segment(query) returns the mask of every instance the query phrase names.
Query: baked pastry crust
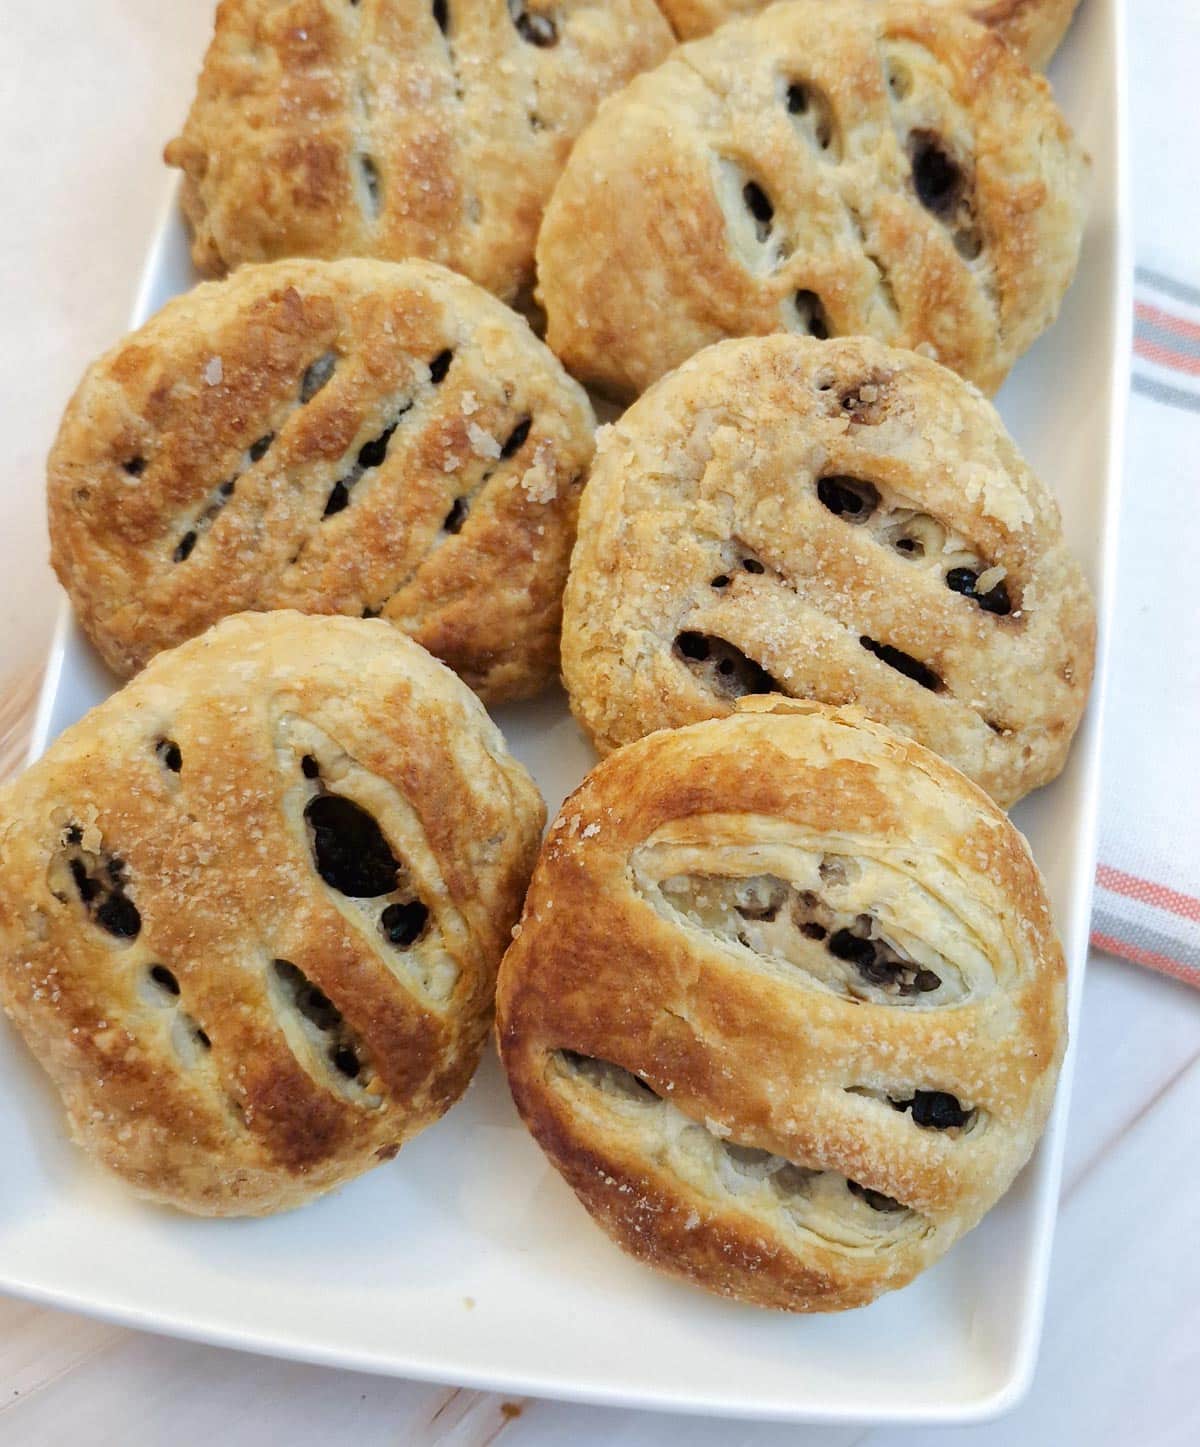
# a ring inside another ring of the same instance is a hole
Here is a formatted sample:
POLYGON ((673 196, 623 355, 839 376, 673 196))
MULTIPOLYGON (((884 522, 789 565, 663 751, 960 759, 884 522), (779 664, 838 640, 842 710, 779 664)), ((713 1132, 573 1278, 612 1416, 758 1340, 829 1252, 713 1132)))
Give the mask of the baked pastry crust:
POLYGON ((1054 319, 1076 266, 1082 227, 1084 158, 1044 79, 1033 75, 993 32, 952 11, 904 1, 790 0, 683 47, 607 102, 578 142, 548 207, 538 243, 539 298, 547 314, 547 341, 577 377, 615 396, 631 397, 697 350, 724 337, 787 331, 815 335, 868 335, 933 356, 991 393, 1016 359, 1054 319))
MULTIPOLYGON (((1044 69, 1062 40, 1079 0, 927 0, 962 12, 997 31, 1006 41, 1034 69, 1044 69)), ((764 6, 764 0, 659 0, 660 6, 680 40, 690 40, 707 34, 728 20, 759 12, 764 6)), ((843 0, 827 0, 828 4, 843 0)))
POLYGON ((49 461, 49 517, 53 564, 91 639, 118 675, 130 675, 151 656, 237 611, 293 607, 305 612, 382 615, 446 661, 490 701, 535 693, 557 670, 560 599, 575 528, 579 487, 592 452, 594 417, 585 395, 523 321, 480 288, 430 262, 300 261, 252 267, 178 297, 90 367, 66 412, 49 461))
POLYGON ((509 300, 532 279, 534 242, 542 211, 574 140, 603 97, 667 55, 674 38, 652 0, 418 0, 222 0, 187 123, 165 150, 166 161, 184 172, 183 204, 194 231, 193 259, 206 273, 285 256, 422 256, 441 262, 509 300))
POLYGON ((545 810, 537 790, 471 692, 421 648, 382 623, 278 613, 241 615, 152 662, 140 676, 64 733, 26 774, 0 794, 0 999, 62 1095, 75 1141, 148 1198, 204 1215, 262 1214, 297 1206, 395 1155, 401 1144, 442 1115, 462 1093, 473 1074, 490 1021, 495 970, 535 858, 545 810))
POLYGON ((1032 67, 1039 70, 1046 69, 1069 27, 1080 0, 970 0, 969 11, 974 18, 996 30, 1017 53, 1032 67))
POLYGON ((761 711, 651 735, 606 759, 565 803, 540 856, 517 935, 501 965, 496 1012, 501 1052, 524 1123, 600 1225, 623 1248, 649 1264, 726 1296, 795 1312, 855 1308, 909 1281, 982 1218, 1028 1158, 1050 1107, 1066 1037, 1064 967, 1039 874, 1021 837, 983 793, 934 755, 847 710, 751 700, 761 711))
POLYGON ((740 694, 782 693, 857 706, 949 759, 1006 806, 1060 772, 1086 702, 1094 662, 1095 612, 1087 583, 1063 539, 1058 506, 1024 461, 992 406, 974 388, 934 362, 860 337, 826 341, 780 336, 729 341, 704 350, 646 393, 616 424, 603 430, 585 494, 565 602, 562 669, 575 715, 602 753, 651 731, 729 712, 740 694))

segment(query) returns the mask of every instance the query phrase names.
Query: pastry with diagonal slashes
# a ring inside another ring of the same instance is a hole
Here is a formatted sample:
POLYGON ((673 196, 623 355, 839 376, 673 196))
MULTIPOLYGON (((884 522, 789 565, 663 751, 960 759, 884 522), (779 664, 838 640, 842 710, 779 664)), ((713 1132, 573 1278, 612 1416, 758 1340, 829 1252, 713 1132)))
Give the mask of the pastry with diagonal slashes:
POLYGON ((278 613, 240 615, 153 661, 140 676, 65 732, 36 764, 0 794, 0 1000, 62 1095, 76 1141, 145 1196, 202 1215, 262 1214, 299 1205, 391 1157, 459 1098, 474 1072, 490 1022, 495 973, 535 857, 545 812, 539 794, 470 690, 414 642, 379 622, 278 613))
POLYGON ((547 341, 576 377, 616 397, 633 396, 702 347, 725 337, 785 332, 821 337, 863 335, 926 352, 990 393, 1054 318, 1075 270, 1081 240, 1085 159, 1045 80, 1032 74, 995 34, 964 15, 909 0, 789 0, 687 45, 604 104, 577 144, 549 204, 538 242, 538 293, 547 315, 547 341))
POLYGON ((665 56, 673 43, 670 29, 652 0, 223 0, 187 123, 166 149, 166 160, 184 172, 183 205, 194 231, 193 258, 203 272, 289 256, 420 256, 442 262, 510 301, 532 281, 534 243, 542 211, 574 141, 602 98, 665 56))
POLYGON ((594 418, 586 397, 523 320, 481 289, 431 262, 287 261, 247 269, 178 297, 91 366, 66 411, 49 463, 49 515, 53 563, 87 632, 110 666, 121 676, 232 612, 290 607, 306 612, 383 617, 437 654, 489 701, 533 694, 557 672, 560 606, 583 475, 592 452, 594 418))

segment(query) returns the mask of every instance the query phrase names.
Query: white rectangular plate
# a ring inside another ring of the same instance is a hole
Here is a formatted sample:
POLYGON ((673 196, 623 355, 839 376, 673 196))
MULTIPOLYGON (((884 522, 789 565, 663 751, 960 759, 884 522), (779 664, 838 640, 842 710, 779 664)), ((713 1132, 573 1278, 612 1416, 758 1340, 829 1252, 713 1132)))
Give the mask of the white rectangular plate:
MULTIPOLYGON (((865 1310, 840 1316, 792 1318, 732 1305, 660 1278, 627 1260, 597 1231, 519 1125, 497 1064, 489 1054, 464 1102, 387 1166, 301 1212, 262 1221, 203 1221, 144 1206, 67 1143, 58 1102, 15 1038, 6 1029, 0 1051, 0 1157, 6 1164, 0 1203, 0 1289, 143 1328, 321 1363, 500 1390, 633 1406, 810 1421, 969 1421, 995 1414, 1019 1400, 1033 1371, 1045 1291, 1073 1058, 1069 1055, 1051 1124, 1029 1168, 983 1224, 922 1279, 865 1310)), ((1129 299, 1123 192, 1123 87, 1118 0, 1087 0, 1052 73, 1060 99, 1094 158, 1094 199, 1080 270, 1058 324, 1018 366, 999 404, 1019 443, 1062 502, 1067 533, 1096 587, 1105 637, 1115 541, 1116 492, 1127 372, 1129 299)), ((1071 966, 1070 1023, 1077 1021, 1086 950, 1097 800, 1099 687, 1065 775, 1017 812, 1048 880, 1071 966)), ((499 723, 555 808, 591 761, 560 696, 499 712, 499 723)), ((65 613, 51 654, 34 745, 35 753, 114 686, 65 613)), ((174 196, 148 259, 134 324, 194 281, 174 196)))

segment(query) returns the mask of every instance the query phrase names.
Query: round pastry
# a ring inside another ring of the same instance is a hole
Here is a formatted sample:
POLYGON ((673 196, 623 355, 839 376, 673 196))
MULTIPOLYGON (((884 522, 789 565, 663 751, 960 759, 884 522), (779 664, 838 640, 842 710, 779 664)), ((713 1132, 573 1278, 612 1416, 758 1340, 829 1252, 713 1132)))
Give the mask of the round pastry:
POLYGON ((306 612, 382 616, 442 658, 489 701, 531 694, 557 672, 561 593, 575 529, 579 485, 592 452, 594 419, 586 396, 521 319, 475 285, 429 262, 287 261, 247 269, 176 298, 90 368, 66 411, 49 463, 49 516, 53 563, 89 635, 109 665, 121 676, 232 612, 290 607, 306 612))
POLYGON ((577 135, 605 96, 668 53, 674 37, 652 0, 360 0, 223 0, 183 134, 166 146, 166 160, 184 171, 183 205, 194 231, 193 260, 206 272, 292 255, 428 257, 461 272, 508 300, 532 280, 534 242, 544 206, 577 135))
POLYGON ((818 336, 865 334, 930 354, 990 392, 1055 316, 1075 268, 1081 238, 1084 159, 1043 78, 1034 76, 995 34, 956 12, 906 0, 790 0, 684 47, 605 104, 578 142, 548 208, 538 242, 539 297, 547 315, 547 342, 577 377, 615 396, 634 395, 701 347, 729 336, 789 332, 818 336))
POLYGON ((725 1296, 798 1312, 855 1308, 911 1280, 983 1217, 1029 1157, 1048 1113, 1065 1044, 1065 969, 1040 877, 1021 837, 983 793, 931 753, 848 710, 779 703, 797 714, 754 713, 655 734, 611 756, 568 798, 540 856, 517 935, 501 966, 496 1013, 501 1050, 518 1110, 540 1145, 606 1233, 639 1259, 725 1296))
POLYGON ((1060 772, 1087 699, 1094 658, 1095 614, 1087 583, 1063 539, 1058 506, 1023 460, 992 406, 975 389, 935 362, 860 337, 828 341, 780 336, 729 341, 705 350, 647 392, 614 426, 604 429, 584 499, 565 603, 562 670, 576 716, 602 753, 654 730, 727 713, 741 695, 780 694, 854 705, 947 758, 1006 806, 1060 772))
POLYGON ((400 1145, 439 1117, 461 1096, 476 1066, 490 1021, 495 973, 535 857, 545 812, 537 790, 471 692, 416 644, 380 623, 282 613, 241 615, 167 654, 60 737, 38 763, 0 794, 0 1000, 62 1095, 76 1141, 145 1196, 202 1215, 262 1214, 297 1206, 396 1155, 400 1145))
MULTIPOLYGON (((969 15, 994 29, 1033 67, 1041 69, 1047 65, 1065 34, 1079 0, 928 0, 969 15)), ((765 7, 765 0, 658 0, 677 36, 685 40, 705 35, 731 19, 758 12, 765 7)), ((826 0, 826 3, 844 3, 844 0, 826 0)))

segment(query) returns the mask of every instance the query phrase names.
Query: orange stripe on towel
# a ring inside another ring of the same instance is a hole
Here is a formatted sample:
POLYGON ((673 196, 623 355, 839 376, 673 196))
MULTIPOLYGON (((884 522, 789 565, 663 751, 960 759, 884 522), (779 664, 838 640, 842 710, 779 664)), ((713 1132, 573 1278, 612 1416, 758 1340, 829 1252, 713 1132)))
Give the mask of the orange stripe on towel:
POLYGON ((1162 884, 1137 877, 1103 864, 1098 864, 1096 874, 1096 882, 1104 889, 1139 901, 1195 922, 1200 922, 1200 900, 1176 891, 1162 884))
POLYGON ((1096 931, 1091 934, 1091 943, 1096 948, 1150 968, 1194 986, 1200 985, 1200 973, 1176 960, 1164 955, 1143 949, 1133 944, 1096 931))

